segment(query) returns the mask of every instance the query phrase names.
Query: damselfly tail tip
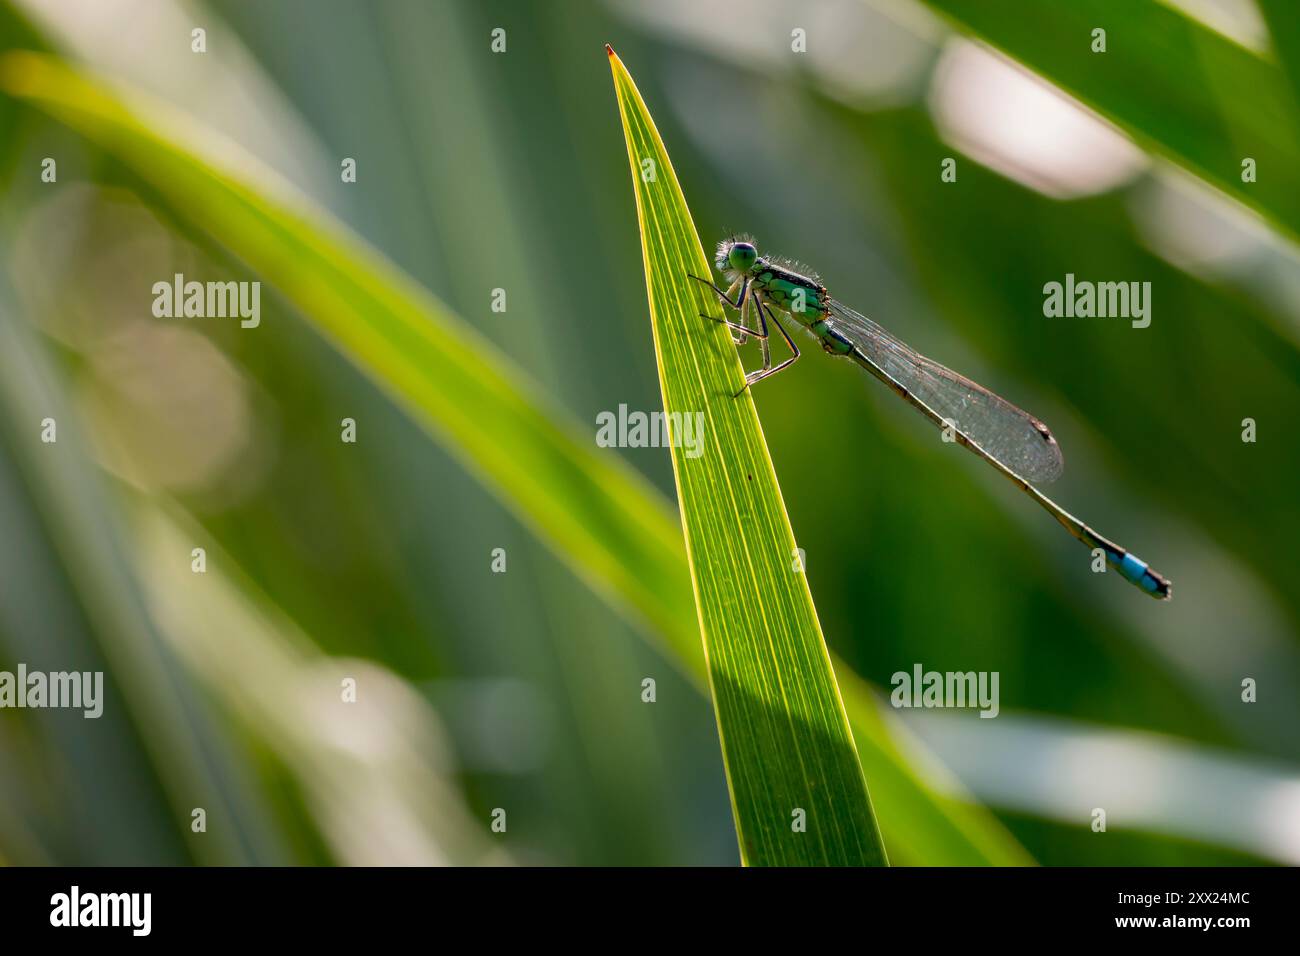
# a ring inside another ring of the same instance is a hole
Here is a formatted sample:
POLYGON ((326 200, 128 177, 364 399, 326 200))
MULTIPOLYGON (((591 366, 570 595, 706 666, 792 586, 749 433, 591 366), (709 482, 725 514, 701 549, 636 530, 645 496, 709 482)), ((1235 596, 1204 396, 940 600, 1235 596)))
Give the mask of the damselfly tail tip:
POLYGON ((1170 600, 1172 596, 1172 582, 1153 570, 1143 561, 1131 553, 1119 551, 1117 555, 1111 555, 1109 559, 1115 564, 1121 576, 1154 598, 1161 600, 1170 600))
POLYGON ((1172 598, 1172 582, 1152 570, 1148 569, 1143 580, 1135 582, 1155 599, 1169 602, 1172 598))
POLYGON ((1172 599, 1172 582, 1154 570, 1148 567, 1144 567, 1143 572, 1134 582, 1154 598, 1163 601, 1168 601, 1172 599))

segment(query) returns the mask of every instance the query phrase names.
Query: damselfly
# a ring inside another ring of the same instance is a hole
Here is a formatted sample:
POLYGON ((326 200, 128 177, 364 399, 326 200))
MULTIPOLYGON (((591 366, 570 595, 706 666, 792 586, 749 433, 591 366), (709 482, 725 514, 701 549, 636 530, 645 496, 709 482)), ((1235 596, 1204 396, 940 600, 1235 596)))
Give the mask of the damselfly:
POLYGON ((718 246, 715 265, 730 283, 726 291, 707 279, 691 276, 712 288, 722 302, 738 312, 738 322, 701 313, 701 317, 727 323, 738 346, 753 337, 761 343, 763 367, 746 375, 744 389, 790 366, 800 355, 800 350, 777 316, 783 314, 812 332, 827 353, 854 360, 975 455, 985 460, 1050 513, 1068 532, 1090 549, 1100 549, 1120 575, 1154 597, 1168 600, 1172 593, 1171 583, 1131 553, 1107 540, 1042 494, 1032 483, 1052 482, 1062 474, 1064 463, 1060 448, 1046 424, 972 381, 917 353, 870 319, 834 300, 817 278, 792 264, 761 256, 749 236, 724 239, 718 246), (790 357, 773 366, 769 338, 769 326, 775 326, 791 351, 790 357))

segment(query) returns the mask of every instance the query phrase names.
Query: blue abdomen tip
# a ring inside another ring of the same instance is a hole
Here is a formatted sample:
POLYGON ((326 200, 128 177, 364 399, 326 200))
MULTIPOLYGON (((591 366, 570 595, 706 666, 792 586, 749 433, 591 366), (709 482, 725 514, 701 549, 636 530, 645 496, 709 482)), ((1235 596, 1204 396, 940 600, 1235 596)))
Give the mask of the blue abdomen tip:
POLYGON ((1136 584, 1143 584, 1143 578, 1147 578, 1148 565, 1131 554, 1126 553, 1118 565, 1119 572, 1129 581, 1136 584))
POLYGON ((1149 566, 1138 558, 1130 554, 1126 554, 1117 566, 1119 571, 1128 581, 1137 585, 1147 592, 1154 594, 1164 593, 1165 589, 1157 578, 1149 572, 1149 566))

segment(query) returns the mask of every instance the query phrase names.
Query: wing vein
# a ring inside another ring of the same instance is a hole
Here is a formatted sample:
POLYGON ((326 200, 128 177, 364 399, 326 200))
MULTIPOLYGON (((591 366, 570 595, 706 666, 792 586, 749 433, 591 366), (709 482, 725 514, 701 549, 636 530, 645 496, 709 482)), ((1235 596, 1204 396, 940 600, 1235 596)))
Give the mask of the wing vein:
POLYGON ((832 299, 828 324, 848 341, 873 365, 928 406, 1007 468, 1028 482, 1049 483, 1061 475, 1064 465, 1060 448, 1047 426, 1033 416, 980 385, 916 352, 869 318, 832 299))

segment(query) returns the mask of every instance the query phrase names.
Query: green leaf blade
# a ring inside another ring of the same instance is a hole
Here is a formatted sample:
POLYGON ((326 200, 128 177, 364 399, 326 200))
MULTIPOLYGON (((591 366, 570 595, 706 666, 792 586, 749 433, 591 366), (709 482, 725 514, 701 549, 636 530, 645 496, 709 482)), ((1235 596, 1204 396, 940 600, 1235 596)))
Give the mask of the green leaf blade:
POLYGON ((884 865, 885 854, 851 731, 805 576, 795 568, 795 540, 750 394, 732 397, 743 383, 740 362, 726 326, 700 318, 700 311, 719 311, 711 294, 688 275, 709 276, 711 271, 668 156, 646 107, 620 60, 609 51, 636 194, 649 301, 664 405, 668 418, 694 416, 703 422, 702 454, 692 458, 674 437, 672 457, 701 629, 743 861, 751 865, 884 865))

